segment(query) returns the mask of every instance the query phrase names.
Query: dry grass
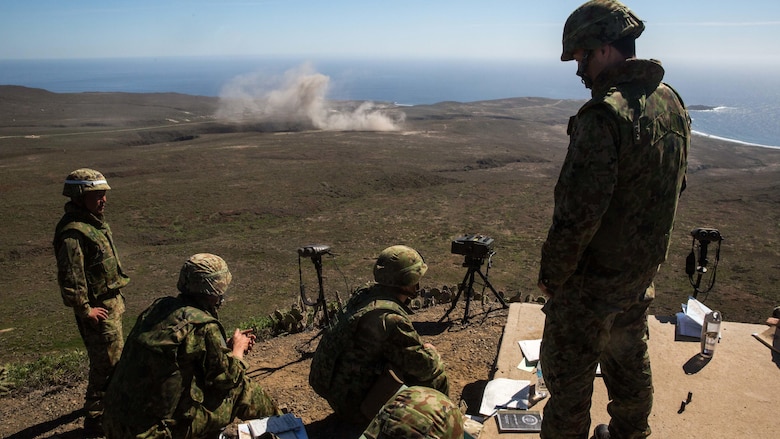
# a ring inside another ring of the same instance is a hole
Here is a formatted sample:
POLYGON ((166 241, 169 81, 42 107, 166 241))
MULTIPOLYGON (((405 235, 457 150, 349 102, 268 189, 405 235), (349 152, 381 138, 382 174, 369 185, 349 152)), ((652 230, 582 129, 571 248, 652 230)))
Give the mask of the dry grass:
MULTIPOLYGON (((61 181, 68 172, 79 167, 93 167, 105 173, 112 187, 107 212, 124 264, 133 280, 125 291, 128 302, 126 327, 156 297, 174 293, 179 266, 190 254, 206 251, 222 255, 235 275, 223 317, 229 326, 294 302, 299 290, 297 247, 314 242, 331 245, 337 257, 325 260, 325 286, 329 293, 349 291, 370 279, 372 259, 387 245, 404 242, 422 251, 431 268, 424 281, 429 286, 453 285, 463 278, 462 257, 450 254, 450 240, 465 233, 481 233, 495 238, 497 253, 489 272, 492 285, 508 294, 535 294, 539 251, 551 218, 553 186, 566 150, 565 124, 581 103, 528 98, 463 104, 453 103, 404 108, 407 118, 402 132, 322 132, 258 124, 233 127, 213 122, 214 99, 170 94, 151 95, 99 94, 58 95, 5 87, 0 95, 0 217, 3 225, 0 264, 0 363, 35 358, 39 355, 81 345, 70 311, 62 305, 57 289, 51 244, 53 228, 62 213, 61 181)), ((706 303, 722 311, 727 320, 760 323, 780 300, 776 285, 780 266, 779 151, 737 145, 696 137, 692 148, 689 187, 682 198, 670 258, 657 278, 658 296, 652 311, 657 314, 673 314, 692 290, 684 272, 684 259, 690 249, 690 229, 705 225, 718 227, 725 236, 717 282, 706 303)), ((317 288, 312 264, 304 259, 304 277, 311 293, 317 288)))

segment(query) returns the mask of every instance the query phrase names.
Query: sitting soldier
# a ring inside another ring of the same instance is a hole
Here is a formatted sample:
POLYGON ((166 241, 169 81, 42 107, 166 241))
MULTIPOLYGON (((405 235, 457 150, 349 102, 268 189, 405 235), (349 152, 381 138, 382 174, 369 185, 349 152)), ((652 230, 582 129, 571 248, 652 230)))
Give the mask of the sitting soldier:
POLYGON ((317 348, 311 366, 309 382, 315 392, 326 399, 337 415, 350 422, 366 425, 402 385, 430 387, 448 395, 449 385, 442 360, 433 344, 422 342, 409 317, 410 311, 406 305, 409 300, 417 297, 420 280, 427 270, 427 266, 419 253, 410 247, 397 245, 383 250, 376 261, 373 271, 376 283, 359 289, 350 299, 336 321, 325 332, 317 348))
POLYGON ((254 345, 254 336, 236 329, 229 341, 216 313, 233 278, 224 260, 216 255, 203 253, 191 256, 182 267, 177 287, 181 295, 158 299, 140 315, 128 338, 125 348, 107 391, 103 419, 107 439, 144 438, 199 438, 214 437, 237 417, 245 420, 281 414, 272 398, 245 374, 247 366, 242 357, 254 345))

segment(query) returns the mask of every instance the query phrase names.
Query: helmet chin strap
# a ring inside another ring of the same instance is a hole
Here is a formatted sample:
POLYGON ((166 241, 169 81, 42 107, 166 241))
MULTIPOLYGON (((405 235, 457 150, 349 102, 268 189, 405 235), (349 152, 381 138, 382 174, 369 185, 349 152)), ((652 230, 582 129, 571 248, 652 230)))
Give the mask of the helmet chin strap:
POLYGON ((410 299, 414 299, 418 297, 419 293, 419 283, 413 285, 402 287, 400 287, 402 294, 406 296, 410 299))
POLYGON ((593 51, 589 50, 584 52, 582 59, 578 64, 578 68, 576 74, 580 77, 582 82, 587 89, 591 89, 593 84, 593 79, 588 76, 586 72, 589 65, 589 58, 593 51))

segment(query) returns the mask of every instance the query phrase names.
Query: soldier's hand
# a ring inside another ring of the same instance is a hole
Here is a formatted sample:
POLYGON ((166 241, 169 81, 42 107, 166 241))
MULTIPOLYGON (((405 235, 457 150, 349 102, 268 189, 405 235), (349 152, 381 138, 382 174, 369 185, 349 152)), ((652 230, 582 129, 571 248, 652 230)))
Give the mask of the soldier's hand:
POLYGON ((431 355, 438 361, 442 360, 440 354, 434 345, 430 343, 423 343, 423 348, 427 349, 430 355, 431 355))
POLYGON ((254 335, 252 334, 247 335, 246 331, 241 331, 240 329, 236 329, 229 343, 232 348, 233 355, 239 359, 243 359, 244 354, 249 350, 254 343, 254 335))
POLYGON ((245 336, 249 338, 249 345, 247 349, 247 351, 251 351, 256 341, 256 336, 253 329, 249 329, 241 331, 245 336))
POLYGON ((538 287, 547 298, 552 298, 553 294, 547 287, 543 282, 541 279, 538 283, 538 287))
POLYGON ((88 317, 92 322, 96 324, 108 318, 108 313, 107 309, 100 307, 91 307, 88 317))

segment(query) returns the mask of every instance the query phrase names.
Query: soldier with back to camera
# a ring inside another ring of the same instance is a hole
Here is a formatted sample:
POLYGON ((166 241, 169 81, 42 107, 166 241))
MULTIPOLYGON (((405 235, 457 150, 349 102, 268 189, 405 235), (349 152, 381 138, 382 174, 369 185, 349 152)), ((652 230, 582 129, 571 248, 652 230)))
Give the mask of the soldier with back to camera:
POLYGON ((406 303, 417 296, 420 278, 427 272, 427 266, 419 253, 410 247, 396 244, 382 251, 376 261, 373 271, 376 283, 359 289, 350 299, 334 324, 325 331, 314 355, 308 381, 317 394, 326 399, 337 415, 355 424, 367 424, 401 385, 430 387, 448 395, 449 385, 442 359, 432 344, 422 342, 411 321, 406 303))
POLYGON ((216 312, 223 302, 232 277, 225 260, 216 255, 201 252, 190 257, 181 268, 177 288, 181 294, 158 299, 139 316, 127 339, 127 343, 105 397, 104 427, 107 439, 180 439, 215 438, 236 417, 247 420, 281 414, 274 400, 257 384, 246 375, 247 366, 242 357, 254 345, 254 335, 236 329, 229 340, 216 312))
POLYGON ((110 228, 104 217, 107 191, 111 189, 103 175, 96 170, 84 168, 70 172, 64 183, 63 194, 71 199, 65 205, 65 213, 56 227, 53 242, 58 271, 58 283, 64 304, 73 308, 77 325, 89 358, 89 373, 84 408, 86 413, 84 429, 87 436, 102 435, 102 400, 106 386, 123 349, 123 331, 121 317, 125 310, 124 298, 120 290, 128 284, 129 279, 122 270, 110 228))
POLYGON ((564 27, 562 61, 577 60, 577 74, 593 96, 569 122, 570 144, 554 193, 555 203, 553 218, 541 255, 539 287, 549 298, 543 308, 546 317, 540 357, 550 397, 544 409, 541 438, 586 438, 590 427, 590 407, 596 369, 599 364, 611 399, 608 408, 611 423, 596 426, 594 438, 640 438, 650 435, 648 419, 652 406, 652 378, 647 347, 647 310, 654 297, 653 279, 667 254, 679 197, 684 188, 690 137, 690 118, 678 93, 662 81, 665 71, 658 61, 635 58, 635 42, 646 26, 627 6, 613 0, 593 0, 583 4, 569 16, 564 27))

